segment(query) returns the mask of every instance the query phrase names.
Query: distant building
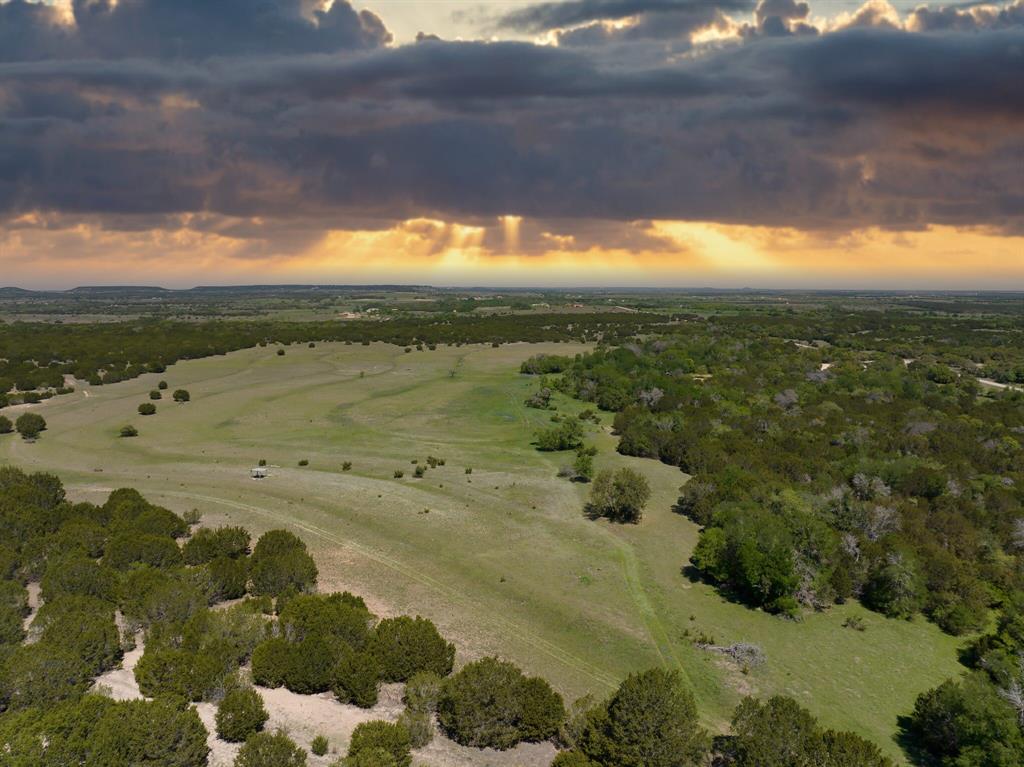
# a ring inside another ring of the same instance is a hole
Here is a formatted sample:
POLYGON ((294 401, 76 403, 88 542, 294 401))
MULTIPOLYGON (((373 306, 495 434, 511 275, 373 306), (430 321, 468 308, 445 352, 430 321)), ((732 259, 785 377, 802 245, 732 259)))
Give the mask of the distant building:
POLYGON ((253 479, 262 479, 268 477, 268 469, 265 467, 255 467, 250 470, 250 477, 253 479))

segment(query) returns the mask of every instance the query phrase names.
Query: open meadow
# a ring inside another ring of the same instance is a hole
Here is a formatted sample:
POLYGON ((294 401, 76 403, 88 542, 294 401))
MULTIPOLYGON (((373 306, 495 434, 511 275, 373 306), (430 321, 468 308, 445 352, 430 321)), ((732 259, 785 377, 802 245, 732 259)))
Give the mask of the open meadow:
MULTIPOLYGON (((538 383, 518 372, 520 362, 534 354, 585 351, 585 345, 545 344, 451 347, 407 352, 399 346, 321 343, 289 346, 282 357, 270 346, 176 364, 165 372, 97 388, 78 382, 76 391, 31 408, 45 416, 49 428, 34 444, 10 435, 0 437, 0 463, 59 474, 75 498, 100 502, 113 489, 128 485, 177 512, 198 508, 206 524, 237 523, 258 531, 285 525, 304 537, 321 568, 321 590, 355 590, 381 615, 404 613, 428 616, 459 648, 459 659, 497 653, 548 679, 570 699, 588 692, 603 697, 629 672, 656 665, 682 668, 695 690, 705 724, 719 731, 742 694, 787 693, 820 717, 824 725, 857 731, 899 757, 893 733, 919 693, 961 672, 955 653, 962 642, 923 620, 889 620, 853 602, 791 622, 727 601, 710 586, 690 580, 681 572, 697 540, 697 525, 671 510, 686 475, 656 461, 618 456, 608 414, 587 427, 587 441, 598 446, 597 468, 631 465, 649 477, 654 493, 641 525, 617 526, 582 515, 587 487, 555 476, 572 454, 537 452, 530 442, 552 413, 522 404, 538 383), (696 636, 720 645, 749 641, 762 646, 768 661, 759 668, 742 669, 721 655, 694 647, 696 636), (162 378, 170 384, 152 417, 136 412, 162 378), (445 461, 415 479, 413 460, 425 465, 429 455, 445 461), (269 466, 269 478, 255 482, 248 472, 262 458, 269 466), (192 402, 172 403, 170 391, 188 388, 192 402), (864 632, 842 626, 851 615, 863 620, 864 632), (136 439, 117 436, 126 423, 140 430, 136 439)), ((558 410, 575 414, 585 406, 557 395, 558 410)))

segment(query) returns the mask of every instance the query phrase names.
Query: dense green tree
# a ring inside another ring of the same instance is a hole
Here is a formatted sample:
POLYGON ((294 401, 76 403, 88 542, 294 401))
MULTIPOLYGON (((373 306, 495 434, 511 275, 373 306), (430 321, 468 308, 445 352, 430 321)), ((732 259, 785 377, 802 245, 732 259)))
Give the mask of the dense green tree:
POLYGON ((216 691, 222 687, 231 671, 231 660, 211 648, 195 650, 171 647, 155 647, 151 644, 147 648, 135 667, 134 676, 141 692, 148 697, 158 697, 169 696, 187 701, 200 701, 209 699, 216 691))
POLYGON ((117 601, 119 590, 117 574, 110 568, 100 564, 80 553, 72 553, 65 556, 55 558, 48 563, 41 582, 41 595, 44 600, 51 601, 62 595, 73 595, 94 597, 103 601, 113 603, 117 601))
POLYGON ((261 732, 251 735, 242 746, 234 762, 234 767, 305 767, 307 760, 306 753, 300 748, 282 731, 274 733, 261 732))
POLYGON ((244 558, 236 559, 222 556, 210 561, 207 566, 210 579, 211 597, 214 601, 221 601, 241 598, 245 595, 248 581, 248 561, 244 558))
POLYGON ((433 714, 436 710, 443 684, 443 678, 434 672, 424 671, 415 674, 408 679, 403 694, 403 701, 409 709, 413 711, 433 714))
POLYGON ((753 698, 745 698, 735 710, 732 720, 736 764, 740 767, 790 767, 811 766, 820 746, 820 735, 815 718, 791 698, 776 695, 763 702, 753 698))
POLYGON ((10 419, 5 416, 0 415, 0 434, 8 434, 13 431, 14 427, 10 419))
POLYGON ((109 706, 95 724, 95 730, 90 739, 90 756, 86 764, 108 767, 204 767, 208 759, 207 732, 194 708, 181 708, 169 702, 157 701, 126 701, 109 706))
POLYGON ((19 646, 0 658, 0 708, 21 709, 31 707, 43 707, 82 696, 91 683, 91 669, 88 663, 77 657, 73 651, 50 642, 41 642, 33 644, 19 646))
POLYGON ((332 690, 339 702, 352 704, 364 708, 370 708, 377 704, 379 687, 383 674, 380 662, 376 656, 368 652, 355 651, 343 644, 339 649, 338 659, 333 670, 332 690))
POLYGON ((187 390, 183 389, 178 389, 174 391, 172 396, 174 401, 178 403, 186 403, 190 401, 190 394, 187 390))
POLYGON ((1016 712, 1008 701, 1004 700, 982 672, 973 672, 959 682, 950 680, 920 695, 916 702, 910 722, 910 732, 920 746, 943 765, 950 767, 1020 767, 1024 762, 1024 739, 1016 712))
POLYGON ((251 570, 252 594, 278 596, 291 587, 301 591, 311 588, 316 582, 318 572, 314 560, 306 551, 292 550, 278 555, 253 559, 251 570))
POLYGON ((589 514, 596 517, 605 517, 617 522, 636 523, 640 521, 645 506, 650 498, 651 492, 647 479, 641 474, 630 468, 622 468, 616 471, 604 470, 598 473, 591 488, 587 509, 589 514))
POLYGON ((696 707, 692 694, 684 685, 678 672, 653 669, 639 674, 632 674, 624 680, 606 705, 595 709, 590 716, 580 746, 583 753, 591 759, 607 767, 684 767, 701 764, 709 745, 707 734, 699 725, 696 707))
POLYGON ((181 551, 173 539, 165 536, 144 534, 139 532, 123 532, 112 537, 105 547, 104 564, 118 570, 127 570, 131 565, 139 563, 159 568, 174 568, 182 563, 181 551))
POLYGON ((445 641, 431 621, 420 617, 402 616, 381 621, 374 631, 369 643, 369 651, 379 658, 385 682, 405 682, 418 672, 428 671, 444 677, 451 673, 455 652, 454 645, 445 641))
POLYGON ((279 624, 284 635, 292 641, 300 641, 312 636, 333 637, 357 649, 364 647, 369 637, 373 617, 362 599, 347 592, 328 594, 299 594, 289 599, 279 611, 279 624))
POLYGON ((269 716, 258 692, 250 686, 236 686, 227 691, 218 706, 215 719, 217 735, 221 738, 230 742, 242 742, 251 735, 262 730, 269 716))
POLYGON ((512 664, 493 658, 485 658, 469 664, 444 682, 437 707, 438 720, 441 726, 452 739, 464 745, 507 749, 528 738, 549 737, 557 731, 565 716, 564 707, 556 693, 527 678, 512 664))
POLYGON ((412 761, 410 737, 409 732, 401 725, 378 720, 358 724, 351 737, 348 753, 348 758, 357 757, 360 752, 373 749, 382 749, 391 755, 398 767, 409 767, 412 761))
POLYGON ((255 683, 265 687, 276 688, 283 686, 290 671, 292 663, 292 651, 293 645, 283 638, 270 638, 260 644, 252 651, 252 673, 255 683))
POLYGON ((31 440, 37 438, 41 432, 47 428, 45 419, 37 413, 26 412, 19 416, 15 422, 15 428, 22 437, 27 440, 31 440))
POLYGON ((250 536, 248 531, 241 527, 222 527, 218 528, 202 528, 196 531, 183 546, 182 551, 185 562, 190 565, 198 565, 208 563, 219 557, 238 558, 243 557, 249 552, 250 536))
POLYGON ((157 411, 156 405, 151 402, 146 402, 138 405, 137 411, 140 415, 145 416, 149 416, 155 414, 157 411))
POLYGON ((111 604, 89 596, 62 595, 42 605, 32 624, 33 631, 39 632, 39 641, 70 651, 95 675, 112 668, 121 657, 121 637, 115 621, 114 609, 111 604))

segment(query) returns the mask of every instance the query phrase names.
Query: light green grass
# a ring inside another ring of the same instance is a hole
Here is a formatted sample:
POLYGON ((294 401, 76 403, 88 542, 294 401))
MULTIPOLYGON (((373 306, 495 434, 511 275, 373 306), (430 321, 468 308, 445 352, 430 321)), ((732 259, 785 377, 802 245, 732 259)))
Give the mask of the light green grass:
MULTIPOLYGON (((721 730, 741 693, 789 693, 829 725, 856 730, 898 755, 893 739, 898 715, 909 712, 918 693, 961 671, 954 660, 958 643, 922 621, 891 621, 851 604, 790 622, 727 602, 707 585, 690 582, 681 572, 697 539, 697 527, 670 511, 685 474, 656 462, 619 456, 607 426, 589 426, 588 440, 599 446, 598 467, 632 465, 648 475, 655 493, 642 524, 621 528, 582 517, 585 487, 554 477, 571 454, 540 454, 530 446, 533 430, 546 424, 551 414, 521 404, 538 383, 518 374, 518 362, 539 351, 567 353, 584 349, 563 344, 447 347, 412 354, 388 345, 319 344, 313 349, 293 345, 282 358, 266 348, 178 364, 165 373, 55 399, 39 408, 51 427, 35 445, 10 436, 0 438, 0 461, 60 474, 75 497, 99 501, 113 487, 136 486, 152 499, 178 510, 198 508, 209 522, 236 521, 257 531, 286 524, 304 534, 321 566, 323 587, 361 592, 381 611, 420 613, 434 619, 469 654, 499 653, 548 678, 570 698, 588 691, 603 696, 628 672, 659 664, 681 668, 695 688, 706 724, 721 730), (767 665, 748 674, 695 647, 683 634, 710 634, 719 644, 754 641, 767 652, 767 665), (187 406, 160 400, 156 416, 140 417, 136 409, 160 378, 193 394, 187 406), (446 465, 412 479, 412 458, 445 457, 446 465), (262 457, 273 467, 270 479, 253 482, 247 472, 262 457), (845 618, 855 613, 869 627, 862 633, 841 627, 845 618), (118 429, 129 422, 141 430, 138 439, 118 439, 118 429), (353 461, 353 471, 341 472, 343 460, 353 461)), ((584 405, 558 397, 561 411, 577 413, 584 405)))

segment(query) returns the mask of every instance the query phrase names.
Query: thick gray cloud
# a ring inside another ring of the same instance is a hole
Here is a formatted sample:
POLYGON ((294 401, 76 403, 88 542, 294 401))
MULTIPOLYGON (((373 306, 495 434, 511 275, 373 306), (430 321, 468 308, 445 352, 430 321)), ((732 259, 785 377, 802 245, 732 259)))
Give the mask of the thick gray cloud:
POLYGON ((17 61, 57 58, 128 58, 199 59, 215 56, 263 55, 320 52, 372 48, 390 41, 390 36, 380 19, 369 11, 356 12, 346 0, 338 0, 327 11, 317 10, 305 15, 302 0, 72 0, 73 25, 62 20, 57 9, 38 2, 11 0, 0 5, 0 60, 17 61))
MULTIPOLYGON (((248 53, 267 22, 235 20, 239 37, 222 45, 206 29, 172 51, 166 41, 144 56, 137 39, 104 49, 95 40, 114 38, 56 25, 52 33, 89 38, 90 54, 68 59, 65 48, 0 64, 0 216, 37 210, 107 217, 113 227, 132 217, 173 220, 179 214, 273 218, 289 231, 316 221, 339 228, 423 216, 483 222, 502 213, 560 222, 558 232, 569 233, 569 222, 626 221, 659 218, 701 220, 838 230, 873 225, 912 230, 931 223, 982 224, 1020 232, 1024 223, 1024 25, 934 33, 870 28, 773 38, 767 30, 770 18, 784 22, 789 33, 810 16, 803 2, 763 0, 753 21, 761 33, 684 56, 666 55, 664 41, 564 48, 515 43, 461 43, 432 40, 401 47, 379 47, 386 30, 367 42, 346 19, 347 37, 325 32, 325 17, 303 16, 298 2, 208 2, 233 14, 262 6, 293 22, 262 54, 248 53), (294 34, 322 40, 297 51, 294 34)), ((35 30, 50 12, 19 1, 0 5, 0 21, 35 30)), ((165 8, 164 3, 123 0, 104 14, 165 8)), ((327 15, 355 13, 337 1, 327 15)))

